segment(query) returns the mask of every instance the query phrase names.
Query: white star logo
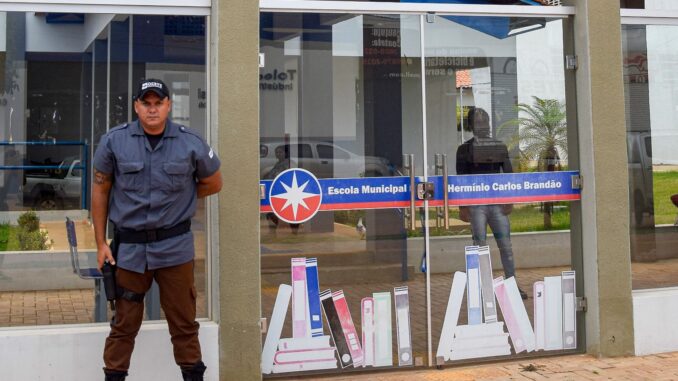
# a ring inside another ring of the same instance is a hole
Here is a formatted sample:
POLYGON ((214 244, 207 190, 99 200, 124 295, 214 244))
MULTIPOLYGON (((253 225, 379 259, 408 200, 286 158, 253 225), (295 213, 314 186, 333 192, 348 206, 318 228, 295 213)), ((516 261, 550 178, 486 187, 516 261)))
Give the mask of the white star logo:
POLYGON ((274 197, 285 199, 286 201, 281 210, 284 210, 291 205, 293 209, 293 213, 295 220, 297 217, 297 212, 300 205, 306 209, 310 209, 306 203, 305 204, 305 199, 316 196, 318 195, 316 194, 305 192, 304 191, 309 182, 308 180, 300 186, 298 186, 296 177, 296 173, 293 173, 293 177, 291 187, 281 181, 281 185, 285 188, 286 192, 275 196, 274 197))

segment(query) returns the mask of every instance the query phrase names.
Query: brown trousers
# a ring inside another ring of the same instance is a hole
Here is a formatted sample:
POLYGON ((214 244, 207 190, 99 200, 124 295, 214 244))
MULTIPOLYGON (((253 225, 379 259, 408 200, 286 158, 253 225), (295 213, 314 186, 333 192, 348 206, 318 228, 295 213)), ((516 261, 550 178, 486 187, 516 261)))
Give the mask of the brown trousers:
MULTIPOLYGON (((119 268, 116 271, 116 281, 118 286, 137 293, 146 293, 150 288, 154 278, 158 284, 160 293, 160 302, 167 320, 174 350, 175 363, 183 368, 190 368, 201 360, 201 350, 198 336, 199 324, 195 321, 196 313, 196 291, 194 285, 194 262, 190 261, 184 264, 155 270, 148 270, 141 274, 119 268)), ((136 337, 143 319, 144 303, 133 302, 125 299, 116 298, 116 307, 115 322, 106 341, 103 356, 106 370, 117 371, 128 371, 130 364, 130 360, 134 346, 136 337)))

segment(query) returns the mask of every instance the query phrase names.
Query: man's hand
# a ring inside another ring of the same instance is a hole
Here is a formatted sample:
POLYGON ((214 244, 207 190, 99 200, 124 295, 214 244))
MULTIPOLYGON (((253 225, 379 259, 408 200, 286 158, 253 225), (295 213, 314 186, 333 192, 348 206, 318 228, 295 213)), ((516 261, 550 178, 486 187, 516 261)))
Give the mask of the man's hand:
POLYGON ((97 256, 98 268, 100 272, 105 261, 108 261, 111 265, 115 265, 116 263, 114 259, 110 247, 106 244, 97 247, 97 256))

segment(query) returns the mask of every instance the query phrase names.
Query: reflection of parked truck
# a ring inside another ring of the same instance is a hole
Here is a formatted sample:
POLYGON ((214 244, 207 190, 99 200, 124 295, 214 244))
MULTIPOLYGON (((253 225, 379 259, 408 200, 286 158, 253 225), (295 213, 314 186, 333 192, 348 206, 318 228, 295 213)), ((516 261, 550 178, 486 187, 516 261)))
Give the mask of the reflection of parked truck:
POLYGON ((334 144, 315 140, 301 140, 292 143, 278 140, 260 143, 260 173, 262 179, 269 178, 267 175, 279 160, 274 152, 279 149, 288 154, 293 166, 307 169, 319 178, 373 177, 392 176, 393 170, 387 159, 381 157, 358 155, 334 144))
POLYGON ((629 199, 632 212, 632 216, 637 227, 642 225, 645 212, 650 216, 646 223, 654 226, 653 176, 652 155, 652 147, 651 134, 648 132, 628 131, 627 136, 628 162, 629 178, 629 199))
POLYGON ((79 204, 82 191, 81 186, 82 182, 82 170, 79 168, 81 161, 76 159, 67 159, 58 164, 58 168, 27 172, 25 175, 25 184, 23 189, 24 201, 24 205, 40 210, 54 210, 67 208, 79 208, 79 204))

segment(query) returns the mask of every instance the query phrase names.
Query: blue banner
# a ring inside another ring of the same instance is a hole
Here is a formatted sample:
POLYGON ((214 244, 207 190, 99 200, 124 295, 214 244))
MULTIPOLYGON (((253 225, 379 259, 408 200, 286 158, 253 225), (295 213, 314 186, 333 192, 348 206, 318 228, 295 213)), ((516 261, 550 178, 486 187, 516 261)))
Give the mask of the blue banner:
MULTIPOLYGON (((572 201, 580 199, 580 191, 573 183, 573 178, 579 175, 579 171, 566 171, 562 172, 543 172, 452 176, 448 176, 448 205, 474 205, 520 203, 529 203, 551 201, 572 201)), ((410 177, 377 177, 375 178, 358 178, 318 179, 322 194, 322 203, 319 210, 344 210, 394 208, 404 208, 410 206, 410 177)), ((434 184, 434 198, 429 200, 429 206, 440 206, 444 204, 442 176, 430 176, 427 181, 434 184)), ((271 212, 269 197, 272 180, 261 180, 260 183, 264 188, 263 198, 260 205, 261 212, 271 212)), ((423 177, 415 177, 415 184, 422 182, 423 177)), ((423 206, 423 201, 417 199, 416 206, 423 206)))

